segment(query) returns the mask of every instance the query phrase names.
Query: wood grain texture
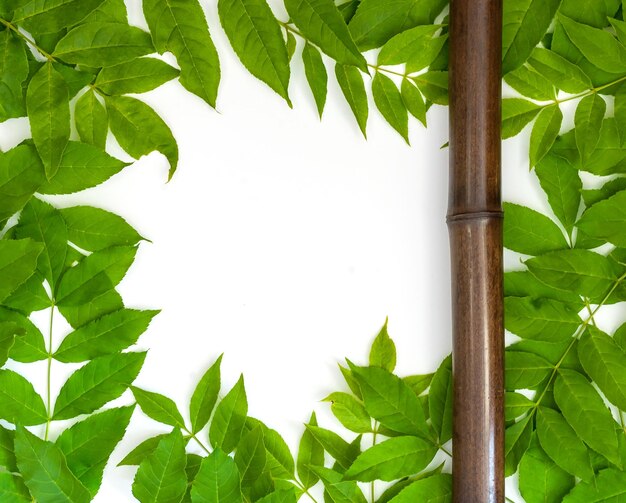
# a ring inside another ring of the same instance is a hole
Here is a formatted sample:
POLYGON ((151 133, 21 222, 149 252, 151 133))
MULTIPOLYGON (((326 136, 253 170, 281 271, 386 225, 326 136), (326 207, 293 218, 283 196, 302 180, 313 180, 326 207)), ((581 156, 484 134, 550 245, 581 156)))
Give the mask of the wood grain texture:
POLYGON ((451 253, 453 333, 454 400, 453 473, 453 502, 458 503, 499 503, 504 501, 504 356, 501 179, 501 54, 502 0, 452 0, 450 18, 450 181, 448 219, 451 253))

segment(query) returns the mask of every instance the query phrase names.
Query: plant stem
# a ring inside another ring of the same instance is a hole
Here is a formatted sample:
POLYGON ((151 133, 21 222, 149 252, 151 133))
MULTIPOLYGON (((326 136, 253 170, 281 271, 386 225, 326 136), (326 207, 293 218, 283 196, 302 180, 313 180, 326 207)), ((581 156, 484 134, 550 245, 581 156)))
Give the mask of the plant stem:
POLYGON ((47 375, 46 382, 46 400, 47 418, 45 430, 44 440, 48 440, 49 436, 50 425, 52 420, 51 390, 51 375, 53 347, 52 349, 53 341, 53 327, 55 304, 53 300, 50 309, 48 339, 47 375))
POLYGON ((310 498, 313 503, 318 503, 316 499, 309 491, 299 480, 294 478, 294 480, 293 480, 298 487, 310 498))
POLYGON ((585 97, 599 92, 614 85, 618 84, 626 80, 626 76, 625 76, 618 79, 607 84, 602 85, 588 90, 582 93, 565 98, 561 99, 557 99, 549 103, 540 106, 544 107, 556 105, 559 105, 563 103, 585 97))
MULTIPOLYGON (((378 422, 375 422, 374 427, 372 434, 372 447, 376 445, 377 441, 378 427, 378 422)), ((375 481, 370 482, 370 499, 371 503, 375 503, 375 481)))
POLYGON ((0 18, 0 24, 4 25, 8 29, 12 31, 20 38, 25 42, 36 50, 40 55, 44 57, 49 61, 56 61, 54 57, 46 51, 37 45, 35 41, 23 33, 14 25, 10 22, 0 18))
POLYGON ((196 434, 192 433, 190 430, 183 426, 183 430, 190 435, 191 438, 196 441, 196 442, 204 452, 208 455, 212 454, 209 450, 196 435, 196 434))

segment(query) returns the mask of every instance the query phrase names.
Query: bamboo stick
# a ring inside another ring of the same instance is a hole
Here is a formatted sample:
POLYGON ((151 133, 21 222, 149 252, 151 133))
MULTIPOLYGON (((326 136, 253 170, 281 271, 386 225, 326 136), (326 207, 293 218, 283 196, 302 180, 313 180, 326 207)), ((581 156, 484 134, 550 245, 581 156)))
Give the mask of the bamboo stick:
POLYGON ((502 261, 502 219, 500 182, 501 64, 502 0, 452 0, 450 18, 450 180, 448 222, 451 250, 454 384, 453 501, 457 503, 499 503, 504 501, 504 369, 502 261))

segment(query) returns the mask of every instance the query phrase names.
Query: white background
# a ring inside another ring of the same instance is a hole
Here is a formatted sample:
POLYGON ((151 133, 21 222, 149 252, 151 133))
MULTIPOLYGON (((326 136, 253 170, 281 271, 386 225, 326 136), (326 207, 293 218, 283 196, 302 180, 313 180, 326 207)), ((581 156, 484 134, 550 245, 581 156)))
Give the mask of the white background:
MULTIPOLYGON (((294 109, 247 73, 233 54, 218 23, 214 1, 206 7, 211 29, 221 57, 223 77, 217 112, 173 82, 141 97, 162 115, 178 140, 181 161, 172 182, 165 184, 168 164, 160 154, 148 155, 100 187, 71 196, 51 198, 57 205, 89 204, 119 213, 152 242, 142 244, 136 261, 120 288, 127 307, 163 309, 138 345, 150 352, 136 385, 174 397, 184 414, 196 381, 220 353, 225 353, 222 370, 225 392, 244 372, 250 413, 281 432, 295 452, 303 424, 314 408, 325 427, 338 428, 321 399, 331 392, 345 387, 336 365, 346 356, 359 363, 366 363, 369 345, 388 315, 389 332, 399 348, 398 369, 401 374, 431 373, 450 350, 449 257, 445 218, 447 199, 447 151, 438 148, 447 141, 447 108, 435 107, 428 113, 429 130, 412 121, 410 148, 382 119, 371 105, 367 142, 362 137, 329 69, 329 95, 324 120, 320 122, 302 71, 298 45, 290 88, 294 109)), ((128 434, 112 458, 97 503, 131 501, 132 468, 112 468, 138 441, 168 429, 147 419, 137 409, 128 434)), ((528 135, 504 143, 504 197, 546 211, 547 207, 527 166, 528 135)), ((9 148, 26 134, 25 120, 4 123, 0 136, 3 150, 9 148)), ((53 376, 57 390, 66 378, 69 366, 53 365, 53 376)), ((19 368, 38 380, 37 390, 44 392, 43 372, 31 365, 19 368)), ((130 2, 133 23, 145 25, 135 2, 130 2)), ((57 341, 68 329, 56 324, 57 341)), ((124 157, 110 137, 110 151, 124 157)), ((118 403, 132 403, 128 392, 118 403)))

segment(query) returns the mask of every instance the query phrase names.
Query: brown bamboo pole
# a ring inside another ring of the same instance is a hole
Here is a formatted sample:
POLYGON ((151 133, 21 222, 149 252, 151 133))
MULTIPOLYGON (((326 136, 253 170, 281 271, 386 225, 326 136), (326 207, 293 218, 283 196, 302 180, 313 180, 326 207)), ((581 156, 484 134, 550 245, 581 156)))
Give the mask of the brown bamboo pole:
POLYGON ((504 501, 504 361, 502 263, 502 220, 500 178, 501 62, 502 0, 452 0, 450 15, 450 60, 449 64, 450 110, 450 181, 448 219, 451 253, 453 332, 454 402, 453 471, 453 502, 458 503, 500 503, 504 501))

